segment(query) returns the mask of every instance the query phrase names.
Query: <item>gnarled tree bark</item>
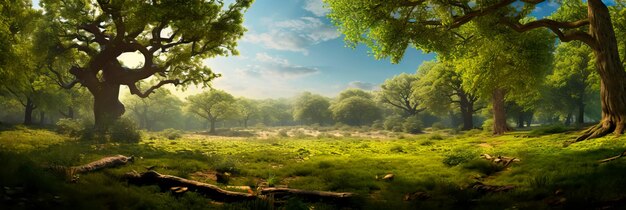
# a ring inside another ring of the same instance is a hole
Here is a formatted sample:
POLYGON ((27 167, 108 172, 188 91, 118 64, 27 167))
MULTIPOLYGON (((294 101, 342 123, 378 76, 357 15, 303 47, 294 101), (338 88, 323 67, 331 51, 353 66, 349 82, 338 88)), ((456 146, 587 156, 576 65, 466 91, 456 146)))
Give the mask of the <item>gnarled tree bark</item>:
POLYGON ((601 0, 588 0, 588 15, 590 23, 589 30, 592 37, 596 45, 593 49, 596 61, 596 69, 601 79, 600 90, 601 97, 602 117, 600 123, 586 130, 575 141, 581 141, 587 139, 601 137, 607 134, 612 133, 619 135, 623 133, 626 122, 626 89, 625 85, 626 73, 619 57, 617 43, 608 8, 601 0))

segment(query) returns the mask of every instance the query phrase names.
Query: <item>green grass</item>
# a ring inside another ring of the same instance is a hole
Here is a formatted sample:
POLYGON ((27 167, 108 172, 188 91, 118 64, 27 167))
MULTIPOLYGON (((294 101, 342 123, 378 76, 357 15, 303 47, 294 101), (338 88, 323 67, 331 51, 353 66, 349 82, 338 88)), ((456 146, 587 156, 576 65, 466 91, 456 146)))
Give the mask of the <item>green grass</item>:
MULTIPOLYGON (((575 137, 575 134, 544 134, 529 138, 528 132, 517 132, 495 137, 474 131, 454 135, 436 136, 430 134, 414 135, 399 135, 395 138, 332 137, 272 137, 265 139, 250 137, 221 137, 187 134, 173 141, 155 133, 146 135, 139 144, 93 144, 70 139, 47 130, 16 127, 0 132, 0 179, 0 187, 22 187, 29 192, 14 199, 41 200, 41 202, 5 202, 0 204, 18 208, 29 207, 67 208, 70 204, 81 210, 96 205, 95 209, 126 208, 135 209, 244 208, 270 209, 265 201, 211 206, 208 199, 192 193, 179 197, 174 197, 154 186, 136 187, 120 181, 118 176, 133 170, 140 172, 153 165, 158 172, 203 181, 221 186, 230 185, 256 186, 262 182, 302 189, 355 192, 360 196, 351 207, 370 209, 390 208, 405 209, 454 209, 463 208, 486 209, 523 208, 552 208, 546 200, 554 198, 555 191, 560 190, 568 201, 556 208, 599 208, 602 202, 625 198, 626 192, 620 190, 626 186, 626 164, 622 159, 599 165, 597 160, 616 155, 626 149, 626 138, 613 136, 576 143, 564 148, 563 143, 575 137), (64 179, 42 170, 39 166, 48 164, 77 165, 115 154, 132 155, 139 158, 134 164, 80 176, 78 184, 65 183, 64 179), (468 187, 477 180, 492 185, 514 185, 518 188, 512 192, 493 194, 479 194, 468 187), (520 158, 508 168, 502 168, 480 159, 479 155, 484 153, 520 158), (227 172, 233 174, 225 183, 219 183, 198 175, 210 171, 227 172), (403 201, 403 195, 419 191, 428 192, 432 198, 422 201, 403 201), (394 181, 383 181, 375 178, 392 172, 395 176, 394 181)), ((282 206, 316 205, 320 208, 334 208, 323 204, 304 204, 296 200, 282 206)), ((6 192, 0 191, 0 197, 7 196, 6 192)))

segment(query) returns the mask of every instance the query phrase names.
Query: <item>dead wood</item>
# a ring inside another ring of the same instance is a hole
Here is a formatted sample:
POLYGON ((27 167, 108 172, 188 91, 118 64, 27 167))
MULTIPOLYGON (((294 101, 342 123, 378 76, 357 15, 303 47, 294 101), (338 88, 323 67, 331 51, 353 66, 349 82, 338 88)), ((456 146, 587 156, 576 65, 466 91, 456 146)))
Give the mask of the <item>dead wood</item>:
POLYGON ((77 166, 63 166, 57 165, 43 166, 48 170, 50 170, 61 175, 66 177, 66 181, 75 183, 78 182, 79 178, 78 174, 82 173, 86 173, 100 170, 106 168, 111 168, 127 164, 129 162, 133 162, 135 157, 129 157, 121 155, 117 155, 115 156, 105 157, 100 159, 83 165, 77 166))
POLYGON ((191 191, 196 192, 217 201, 224 202, 233 202, 254 200, 258 198, 258 197, 252 194, 223 190, 217 186, 201 182, 186 179, 175 176, 159 174, 155 171, 149 171, 140 174, 136 172, 125 173, 124 177, 130 183, 140 185, 150 185, 155 184, 164 189, 185 189, 185 191, 191 191))
POLYGON ((476 182, 470 187, 473 189, 474 189, 479 192, 484 193, 492 193, 507 192, 511 190, 515 189, 515 186, 509 185, 502 186, 498 185, 488 185, 481 182, 476 182))
POLYGON ((129 157, 121 155, 117 155, 115 156, 105 157, 101 159, 94 161, 84 165, 72 167, 75 172, 78 173, 84 173, 91 172, 107 168, 115 167, 127 164, 128 162, 132 162, 134 161, 134 157, 129 157))
POLYGON ((620 154, 619 155, 604 159, 597 161, 600 163, 604 163, 619 159, 620 158, 626 156, 626 150, 624 151, 620 154))
POLYGON ((259 190, 258 194, 236 192, 224 190, 214 185, 169 175, 164 175, 154 171, 149 171, 142 173, 132 172, 124 174, 124 177, 129 183, 139 185, 150 185, 155 184, 165 190, 169 190, 175 193, 183 193, 187 191, 191 191, 196 192, 216 201, 223 202, 237 202, 258 199, 264 199, 268 197, 278 200, 284 200, 294 196, 304 200, 311 201, 319 201, 339 203, 346 202, 355 195, 352 193, 342 192, 342 193, 322 191, 313 191, 285 188, 263 188, 259 190))
POLYGON ((490 161, 497 164, 501 164, 505 167, 507 167, 513 162, 517 162, 521 161, 521 160, 515 157, 498 156, 497 157, 489 155, 490 154, 482 154, 481 156, 482 158, 490 161))
POLYGON ((287 188, 262 188, 259 193, 262 195, 272 196, 276 199, 284 199, 292 197, 297 197, 304 200, 311 201, 322 201, 343 202, 347 202, 356 195, 354 193, 342 192, 315 191, 304 190, 287 188))

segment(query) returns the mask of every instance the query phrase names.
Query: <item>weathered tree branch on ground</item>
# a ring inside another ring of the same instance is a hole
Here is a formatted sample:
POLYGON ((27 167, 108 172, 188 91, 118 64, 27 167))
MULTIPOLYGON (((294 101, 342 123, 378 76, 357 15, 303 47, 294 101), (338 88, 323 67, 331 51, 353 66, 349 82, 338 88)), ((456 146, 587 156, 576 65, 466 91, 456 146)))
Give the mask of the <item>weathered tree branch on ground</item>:
POLYGON ((626 156, 626 150, 624 151, 620 154, 619 155, 604 159, 597 161, 600 163, 604 163, 619 159, 620 158, 626 156))
POLYGON ((116 167, 119 166, 127 164, 129 162, 133 162, 135 158, 131 156, 129 157, 121 155, 116 155, 118 156, 112 156, 103 158, 96 161, 94 161, 84 165, 71 167, 77 173, 85 173, 100 170, 106 168, 116 167))
POLYGON ((77 182, 78 178, 77 174, 91 172, 100 170, 106 168, 111 168, 124 165, 128 163, 134 161, 134 157, 131 156, 129 157, 121 155, 112 156, 106 157, 100 159, 83 165, 77 166, 63 166, 55 165, 45 166, 46 169, 54 171, 57 173, 64 175, 69 182, 77 182))
POLYGON ((155 171, 149 171, 140 174, 135 172, 126 173, 124 176, 130 183, 140 185, 147 185, 156 184, 163 189, 171 189, 174 187, 186 187, 189 191, 193 191, 206 196, 214 200, 222 202, 232 202, 239 201, 254 200, 258 198, 256 195, 245 193, 229 191, 224 190, 214 185, 169 175, 162 175, 155 171))
POLYGON ((340 193, 323 191, 311 191, 286 188, 265 188, 260 190, 257 195, 248 193, 236 192, 224 190, 214 185, 169 175, 164 175, 152 170, 147 172, 141 173, 134 172, 126 173, 124 177, 129 183, 139 185, 148 185, 155 184, 163 189, 168 190, 185 192, 186 191, 193 191, 214 200, 221 202, 236 202, 253 200, 258 199, 265 199, 268 197, 278 200, 283 200, 294 197, 309 201, 319 201, 337 203, 345 203, 356 194, 344 192, 340 193))
POLYGON ((273 195, 274 199, 279 199, 293 197, 297 197, 304 200, 311 201, 325 201, 342 202, 346 202, 350 200, 350 199, 354 197, 353 193, 344 192, 340 192, 314 191, 302 190, 298 189, 284 188, 265 188, 260 190, 259 195, 273 195))
POLYGON ((127 164, 129 162, 133 162, 135 157, 129 157, 121 155, 112 156, 106 157, 100 159, 83 165, 77 166, 62 166, 56 165, 44 166, 48 169, 58 170, 62 170, 66 172, 70 170, 72 174, 92 172, 106 168, 110 168, 119 166, 127 164))

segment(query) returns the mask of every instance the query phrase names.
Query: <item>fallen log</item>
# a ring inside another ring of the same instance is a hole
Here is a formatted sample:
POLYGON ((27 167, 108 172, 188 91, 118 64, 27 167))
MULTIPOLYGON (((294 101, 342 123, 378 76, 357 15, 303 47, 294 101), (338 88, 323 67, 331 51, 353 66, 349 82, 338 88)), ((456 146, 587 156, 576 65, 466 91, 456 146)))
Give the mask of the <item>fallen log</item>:
POLYGON ((134 161, 134 157, 129 157, 121 155, 117 155, 115 156, 105 157, 96 161, 94 161, 84 165, 71 167, 77 173, 84 173, 91 172, 107 168, 115 167, 127 164, 128 162, 132 162, 134 161))
POLYGON ((185 179, 180 177, 160 174, 155 171, 149 171, 140 174, 136 172, 125 173, 124 178, 130 183, 138 185, 150 185, 155 184, 164 189, 177 189, 186 188, 186 191, 193 191, 206 196, 214 200, 222 202, 235 202, 253 200, 257 199, 258 197, 252 194, 224 190, 214 185, 209 184, 192 180, 185 179))
POLYGON ((608 158, 601 160, 597 161, 600 163, 604 163, 619 159, 620 158, 626 156, 626 150, 624 151, 620 154, 616 156, 608 158))
POLYGON ((273 196, 275 200, 276 199, 284 199, 292 197, 297 197, 304 200, 311 201, 328 201, 341 203, 350 201, 354 197, 355 193, 341 192, 315 191, 304 190, 287 188, 262 188, 259 193, 263 195, 273 196))
POLYGON ((82 173, 86 173, 100 170, 106 168, 110 168, 120 166, 134 161, 134 157, 129 157, 121 155, 112 156, 106 157, 100 159, 83 165, 77 166, 61 166, 57 165, 45 166, 46 169, 53 171, 66 177, 67 181, 72 182, 78 182, 78 174, 82 173))

